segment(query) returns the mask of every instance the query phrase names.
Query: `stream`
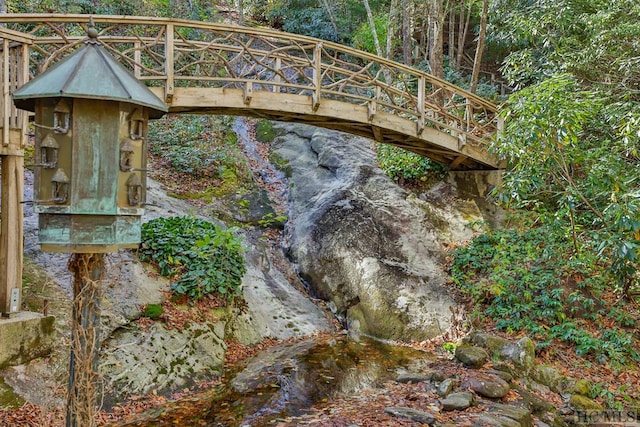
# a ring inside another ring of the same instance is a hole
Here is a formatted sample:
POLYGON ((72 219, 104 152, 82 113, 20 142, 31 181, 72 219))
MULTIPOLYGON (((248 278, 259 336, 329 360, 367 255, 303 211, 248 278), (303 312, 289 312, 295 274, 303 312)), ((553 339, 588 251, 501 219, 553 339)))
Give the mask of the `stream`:
POLYGON ((242 149, 245 155, 256 180, 262 184, 268 192, 270 198, 276 206, 285 207, 289 189, 285 174, 274 166, 267 158, 267 149, 264 143, 258 142, 250 134, 249 126, 244 117, 237 117, 231 127, 238 137, 238 143, 242 149))
POLYGON ((393 346, 365 338, 357 341, 343 335, 329 338, 307 338, 291 343, 277 345, 262 351, 252 358, 226 370, 221 386, 195 394, 186 399, 170 402, 167 406, 150 411, 134 421, 115 425, 122 426, 162 426, 185 425, 227 426, 264 426, 283 418, 302 415, 314 405, 327 403, 337 398, 355 396, 365 391, 381 387, 385 382, 394 379, 401 373, 421 370, 436 357, 410 348, 393 346))

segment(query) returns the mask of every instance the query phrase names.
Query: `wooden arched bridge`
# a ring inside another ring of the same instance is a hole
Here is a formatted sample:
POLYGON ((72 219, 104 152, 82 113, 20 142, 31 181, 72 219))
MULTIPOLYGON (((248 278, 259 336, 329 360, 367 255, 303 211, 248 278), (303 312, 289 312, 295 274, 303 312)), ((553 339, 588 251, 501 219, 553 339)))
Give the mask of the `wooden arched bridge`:
MULTIPOLYGON (((170 112, 235 114, 306 123, 365 136, 377 141, 399 146, 449 165, 453 169, 494 169, 498 166, 485 147, 499 126, 496 107, 490 102, 444 81, 404 65, 337 44, 307 37, 263 29, 149 17, 92 16, 104 46, 140 79, 145 81, 170 107, 170 112)), ((3 40, 3 76, 3 131, 5 136, 22 124, 12 107, 10 93, 27 79, 43 71, 81 45, 86 36, 89 15, 1 14, 0 36, 3 40)), ((3 138, 3 147, 11 143, 3 138)))
MULTIPOLYGON (((264 29, 150 17, 112 16, 92 16, 101 44, 139 79, 144 81, 176 113, 214 113, 264 117, 270 119, 305 123, 365 136, 377 141, 398 146, 448 165, 453 170, 500 169, 499 165, 487 149, 488 142, 501 127, 496 106, 482 98, 416 69, 341 45, 312 38, 264 29)), ((91 18, 87 15, 27 14, 0 14, 0 50, 2 54, 0 74, 0 157, 2 161, 2 197, 0 241, 0 313, 9 313, 11 289, 20 284, 22 265, 22 193, 23 151, 27 144, 28 114, 15 108, 11 98, 12 92, 83 44, 91 18)))

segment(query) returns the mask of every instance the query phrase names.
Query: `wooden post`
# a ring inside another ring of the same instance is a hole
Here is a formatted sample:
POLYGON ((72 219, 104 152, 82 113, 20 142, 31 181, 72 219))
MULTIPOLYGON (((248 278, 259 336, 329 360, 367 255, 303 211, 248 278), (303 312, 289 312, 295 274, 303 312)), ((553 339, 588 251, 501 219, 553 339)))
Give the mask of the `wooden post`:
POLYGON ((322 42, 318 42, 314 49, 313 58, 314 65, 313 70, 313 78, 314 92, 312 96, 312 108, 314 112, 318 110, 320 103, 322 84, 321 56, 322 54, 322 42))
POLYGON ((424 76, 420 75, 419 74, 418 81, 417 109, 417 135, 420 136, 424 130, 425 116, 425 94, 426 84, 424 76))
POLYGON ((66 427, 92 427, 96 425, 95 419, 99 390, 99 375, 97 371, 99 350, 101 282, 104 274, 104 254, 92 253, 77 253, 72 255, 69 264, 69 269, 74 275, 73 287, 74 291, 72 322, 72 336, 67 404, 66 427))
POLYGON ((5 38, 2 45, 2 59, 3 63, 2 78, 2 92, 3 96, 2 115, 2 139, 5 146, 9 144, 10 136, 10 123, 12 104, 10 97, 10 83, 11 73, 17 71, 11 69, 10 60, 10 47, 9 40, 5 38))
POLYGON ((23 148, 25 140, 26 114, 17 115, 16 111, 11 100, 11 89, 24 83, 28 77, 28 47, 25 43, 20 50, 11 50, 9 40, 6 35, 2 42, 2 73, 1 122, 2 126, 1 135, 2 143, 0 148, 1 156, 1 171, 0 232, 0 313, 4 318, 21 310, 22 271, 23 263, 23 207, 21 202, 23 197, 24 165, 23 148), (12 130, 12 126, 18 126, 19 131, 12 130))
POLYGON ((141 43, 140 41, 136 41, 135 43, 134 41, 134 74, 136 78, 140 79, 141 75, 142 54, 141 53, 141 43))
POLYGON ((174 24, 167 24, 166 28, 165 43, 165 71, 167 79, 165 89, 165 102, 172 103, 174 92, 174 24))
POLYGON ((279 73, 280 73, 281 67, 281 59, 278 55, 275 60, 275 72, 276 72, 273 79, 273 92, 280 92, 281 88, 280 84, 282 80, 282 79, 279 73))
POLYGON ((23 157, 16 155, 1 156, 1 186, 0 243, 0 311, 5 318, 20 310, 21 300, 23 253, 23 208, 21 202, 23 192, 24 170, 24 162, 23 157), (12 292, 18 292, 18 301, 12 304, 12 292))

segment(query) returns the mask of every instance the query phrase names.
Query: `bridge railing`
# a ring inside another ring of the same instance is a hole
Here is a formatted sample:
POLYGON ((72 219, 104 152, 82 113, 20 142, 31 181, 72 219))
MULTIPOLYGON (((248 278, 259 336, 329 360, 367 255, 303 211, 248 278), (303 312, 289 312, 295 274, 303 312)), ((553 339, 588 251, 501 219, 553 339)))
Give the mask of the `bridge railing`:
MULTIPOLYGON (((139 78, 151 86, 163 86, 167 103, 171 101, 177 87, 191 87, 242 88, 247 104, 255 90, 306 95, 316 110, 325 99, 367 106, 371 118, 380 111, 416 122, 417 135, 426 127, 433 127, 458 137, 461 145, 468 143, 481 147, 498 129, 497 108, 490 102, 444 81, 410 67, 341 45, 312 38, 264 29, 150 17, 92 16, 102 44, 139 78)), ((89 19, 86 15, 1 14, 0 22, 10 30, 27 33, 32 42, 29 56, 31 73, 35 74, 44 70, 79 46, 84 40, 89 19)))

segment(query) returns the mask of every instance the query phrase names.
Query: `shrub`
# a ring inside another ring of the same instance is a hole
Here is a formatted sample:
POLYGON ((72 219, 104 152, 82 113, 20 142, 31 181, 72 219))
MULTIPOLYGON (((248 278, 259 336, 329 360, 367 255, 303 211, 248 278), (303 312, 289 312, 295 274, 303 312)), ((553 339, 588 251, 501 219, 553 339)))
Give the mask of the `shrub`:
POLYGON ((443 175, 447 170, 445 166, 435 162, 426 157, 389 145, 382 144, 378 146, 377 156, 380 166, 390 178, 394 180, 405 179, 420 179, 428 175, 443 175))
POLYGON ((553 338, 573 344, 578 355, 591 355, 601 362, 608 361, 625 364, 631 360, 640 361, 640 356, 632 335, 626 328, 635 322, 616 307, 607 307, 602 296, 609 286, 607 275, 598 270, 596 261, 581 259, 572 255, 571 244, 568 240, 554 238, 546 227, 534 227, 523 231, 515 230, 498 230, 478 236, 466 247, 459 248, 454 254, 451 271, 453 282, 474 299, 495 322, 497 327, 510 332, 525 331, 543 342, 540 346, 548 346, 553 338), (594 329, 607 330, 602 334, 594 329))
POLYGON ((155 219, 142 225, 142 241, 139 252, 141 261, 150 262, 156 265, 161 275, 170 277, 174 280, 171 286, 176 294, 186 294, 192 298, 198 299, 207 294, 218 294, 230 298, 240 293, 241 280, 246 270, 240 240, 233 235, 232 230, 223 230, 214 224, 204 220, 191 217, 170 217, 155 219))
POLYGON ((143 316, 153 320, 157 320, 164 312, 162 305, 158 304, 147 304, 144 309, 143 314, 143 316))

